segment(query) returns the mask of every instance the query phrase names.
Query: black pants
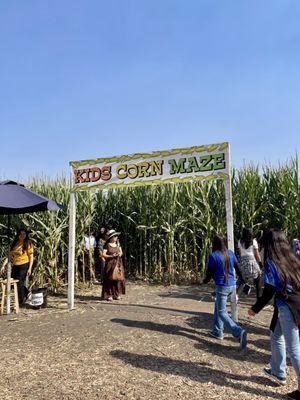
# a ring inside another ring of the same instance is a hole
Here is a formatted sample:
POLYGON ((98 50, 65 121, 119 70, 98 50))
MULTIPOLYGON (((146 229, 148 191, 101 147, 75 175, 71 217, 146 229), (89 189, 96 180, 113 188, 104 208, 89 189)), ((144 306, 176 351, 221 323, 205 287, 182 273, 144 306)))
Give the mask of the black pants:
POLYGON ((12 278, 18 280, 17 286, 18 290, 18 296, 19 302, 21 305, 24 301, 26 296, 27 296, 28 292, 27 288, 25 286, 25 282, 29 266, 29 262, 25 264, 12 267, 12 275, 11 273, 12 278))
MULTIPOLYGON (((259 277, 253 279, 253 285, 255 286, 256 292, 256 294, 257 300, 260 296, 261 298, 262 293, 261 276, 257 276, 259 277)), ((244 287, 246 283, 243 280, 239 286, 238 286, 237 290, 237 294, 239 295, 241 294, 244 287)))

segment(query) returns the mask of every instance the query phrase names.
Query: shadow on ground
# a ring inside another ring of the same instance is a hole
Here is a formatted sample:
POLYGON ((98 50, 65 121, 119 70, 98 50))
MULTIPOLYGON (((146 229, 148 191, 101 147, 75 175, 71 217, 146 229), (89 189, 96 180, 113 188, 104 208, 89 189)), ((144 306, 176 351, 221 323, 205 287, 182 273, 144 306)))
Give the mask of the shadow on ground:
POLYGON ((181 376, 190 379, 199 383, 206 383, 210 382, 221 387, 228 387, 233 388, 239 391, 243 391, 254 395, 267 396, 277 399, 282 399, 282 395, 268 390, 264 387, 258 389, 247 386, 246 382, 254 382, 263 386, 270 385, 270 381, 263 377, 239 375, 212 368, 206 363, 201 363, 171 359, 172 358, 149 355, 142 355, 119 350, 110 352, 111 356, 117 358, 126 364, 130 364, 136 368, 152 371, 160 373, 181 376))
MULTIPOLYGON (((111 322, 132 328, 154 331, 169 335, 179 335, 196 342, 195 347, 197 350, 204 351, 223 358, 237 360, 237 361, 250 359, 255 363, 264 365, 269 363, 269 354, 266 354, 256 349, 251 348, 245 353, 241 353, 238 340, 233 338, 236 343, 228 344, 225 342, 210 338, 207 332, 204 333, 197 330, 184 327, 179 325, 169 324, 164 324, 150 321, 130 320, 129 319, 113 318, 111 322)), ((203 314, 203 325, 210 314, 205 313, 201 313, 200 320, 203 314)))

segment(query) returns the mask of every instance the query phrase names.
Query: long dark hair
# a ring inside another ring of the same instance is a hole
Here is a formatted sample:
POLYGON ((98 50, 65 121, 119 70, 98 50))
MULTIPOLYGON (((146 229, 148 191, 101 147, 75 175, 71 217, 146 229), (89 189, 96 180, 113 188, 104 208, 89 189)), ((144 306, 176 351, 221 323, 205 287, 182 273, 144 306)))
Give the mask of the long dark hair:
POLYGON ((223 257, 224 263, 224 273, 225 281, 227 284, 229 277, 228 278, 229 265, 229 259, 228 252, 226 244, 226 240, 225 236, 221 235, 215 235, 213 239, 212 248, 213 246, 212 250, 213 252, 217 251, 221 252, 223 257))
POLYGON ((253 243, 253 233, 252 229, 248 228, 243 228, 241 240, 241 243, 245 249, 248 249, 253 243))
POLYGON ((279 275, 282 280, 283 284, 283 290, 285 290, 288 283, 292 283, 295 289, 298 293, 300 290, 300 262, 297 258, 293 253, 290 247, 287 239, 285 233, 277 229, 271 229, 265 233, 262 241, 264 248, 264 257, 265 263, 268 259, 275 264, 278 270, 279 275))
POLYGON ((105 240, 106 234, 108 230, 107 229, 104 225, 101 225, 98 230, 97 240, 101 240, 99 239, 105 240), (104 229, 104 232, 101 232, 102 229, 104 229))
POLYGON ((25 253, 31 245, 31 241, 29 237, 29 232, 25 229, 19 229, 17 232, 15 237, 10 247, 10 250, 13 250, 16 246, 19 240, 19 237, 21 232, 25 232, 25 239, 24 239, 22 247, 23 253, 25 253))

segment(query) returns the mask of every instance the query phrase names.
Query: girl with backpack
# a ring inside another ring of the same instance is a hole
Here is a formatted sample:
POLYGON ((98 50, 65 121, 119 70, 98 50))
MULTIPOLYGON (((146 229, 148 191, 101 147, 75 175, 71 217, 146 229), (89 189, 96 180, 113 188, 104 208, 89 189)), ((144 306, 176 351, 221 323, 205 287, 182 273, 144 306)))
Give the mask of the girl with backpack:
POLYGON ((237 294, 240 295, 243 290, 245 294, 250 294, 251 286, 254 285, 256 289, 256 297, 259 298, 261 294, 261 271, 262 267, 261 258, 259 253, 258 244, 255 238, 253 238, 253 233, 252 229, 244 228, 242 232, 242 236, 238 243, 238 250, 240 257, 240 262, 239 266, 242 276, 242 280, 240 280, 237 291, 237 294))

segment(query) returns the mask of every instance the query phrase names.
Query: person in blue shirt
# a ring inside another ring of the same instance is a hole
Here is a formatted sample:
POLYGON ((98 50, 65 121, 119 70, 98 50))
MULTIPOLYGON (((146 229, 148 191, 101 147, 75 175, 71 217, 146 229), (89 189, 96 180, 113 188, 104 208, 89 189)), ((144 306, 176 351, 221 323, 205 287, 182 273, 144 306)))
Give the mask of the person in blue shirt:
POLYGON ((275 295, 274 312, 271 324, 271 357, 270 368, 264 368, 264 373, 271 379, 282 385, 286 385, 286 352, 288 353, 297 376, 298 380, 298 389, 286 395, 289 399, 300 400, 300 345, 299 336, 300 314, 300 262, 293 253, 286 237, 282 231, 275 229, 271 229, 265 234, 263 239, 264 255, 264 290, 262 295, 252 307, 248 311, 249 316, 255 316, 275 295))
POLYGON ((233 289, 236 284, 235 279, 235 270, 240 277, 240 272, 237 265, 238 264, 236 256, 231 250, 227 250, 225 237, 217 234, 213 239, 213 246, 212 253, 209 259, 205 278, 204 278, 203 283, 208 283, 212 277, 215 283, 215 294, 216 292, 213 328, 210 335, 218 339, 223 339, 225 326, 235 338, 239 339, 240 343, 240 347, 242 350, 246 349, 247 343, 247 332, 234 322, 227 312, 227 300, 233 289))

